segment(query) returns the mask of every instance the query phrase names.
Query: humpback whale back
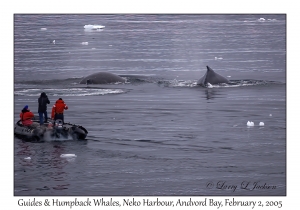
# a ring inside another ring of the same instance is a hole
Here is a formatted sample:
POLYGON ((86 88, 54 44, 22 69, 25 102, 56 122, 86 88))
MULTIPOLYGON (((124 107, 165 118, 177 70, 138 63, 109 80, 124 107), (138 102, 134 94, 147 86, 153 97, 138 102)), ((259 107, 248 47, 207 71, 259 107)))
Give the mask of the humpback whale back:
POLYGON ((119 82, 124 83, 125 81, 125 79, 124 79, 119 76, 112 73, 106 72, 97 72, 99 73, 92 74, 84 78, 80 81, 80 84, 101 84, 114 83, 119 82))
POLYGON ((213 71, 209 66, 207 66, 207 70, 204 76, 198 80, 197 85, 207 86, 206 85, 208 84, 206 83, 214 84, 225 83, 229 83, 229 80, 213 71))

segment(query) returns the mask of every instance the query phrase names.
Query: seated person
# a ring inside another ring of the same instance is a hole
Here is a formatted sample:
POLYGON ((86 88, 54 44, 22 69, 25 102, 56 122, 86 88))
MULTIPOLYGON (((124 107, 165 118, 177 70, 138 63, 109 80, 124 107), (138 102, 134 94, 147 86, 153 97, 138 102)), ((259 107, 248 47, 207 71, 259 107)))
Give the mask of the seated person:
POLYGON ((20 114, 20 118, 23 125, 26 126, 31 126, 33 123, 32 119, 34 116, 34 114, 28 109, 28 105, 26 105, 22 110, 20 114))

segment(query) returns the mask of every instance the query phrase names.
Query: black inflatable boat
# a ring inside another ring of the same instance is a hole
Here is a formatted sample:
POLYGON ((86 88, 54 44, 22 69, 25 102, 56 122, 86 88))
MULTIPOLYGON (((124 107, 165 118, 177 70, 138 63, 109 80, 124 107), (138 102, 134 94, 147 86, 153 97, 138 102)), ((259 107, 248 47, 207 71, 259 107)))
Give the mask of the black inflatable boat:
POLYGON ((80 125, 77 125, 69 123, 64 123, 59 119, 55 121, 49 119, 48 122, 44 123, 44 125, 40 126, 39 124, 39 120, 35 118, 33 120, 33 124, 30 126, 23 126, 21 120, 20 120, 16 123, 14 129, 14 133, 16 136, 29 141, 42 141, 46 139, 44 138, 49 138, 53 140, 65 139, 69 139, 71 138, 74 140, 84 140, 86 137, 88 132, 85 128, 80 125))

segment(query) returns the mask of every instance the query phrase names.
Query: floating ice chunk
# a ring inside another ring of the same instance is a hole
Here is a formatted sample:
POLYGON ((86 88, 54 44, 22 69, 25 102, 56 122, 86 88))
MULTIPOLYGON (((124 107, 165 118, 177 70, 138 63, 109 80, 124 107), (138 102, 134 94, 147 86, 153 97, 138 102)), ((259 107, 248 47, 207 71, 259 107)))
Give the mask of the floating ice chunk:
POLYGON ((230 78, 232 76, 226 76, 230 78))
POLYGON ((269 114, 270 117, 272 117, 272 114, 269 114))
POLYGON ((31 160, 31 157, 25 157, 27 158, 23 158, 26 160, 31 160))
POLYGON ((41 28, 41 30, 47 30, 47 28, 41 28))
POLYGON ((263 18, 260 18, 257 20, 262 22, 266 20, 263 18))
POLYGON ((251 127, 254 126, 254 122, 250 121, 248 121, 247 124, 247 126, 251 127))
POLYGON ((260 122, 259 125, 260 126, 264 126, 264 122, 260 122))
POLYGON ((95 50, 97 48, 92 48, 92 50, 95 50))
POLYGON ((63 158, 77 157, 77 155, 73 154, 61 154, 60 157, 63 158))
POLYGON ((53 41, 50 41, 50 43, 55 44, 55 40, 51 40, 53 41))
POLYGON ((88 42, 83 42, 80 44, 84 45, 88 45, 88 42))
POLYGON ((105 28, 105 26, 99 25, 94 25, 88 24, 90 25, 85 25, 84 28, 87 29, 94 30, 101 29, 105 28))
POLYGON ((222 60, 224 58, 221 57, 217 58, 219 57, 215 57, 215 60, 222 60))

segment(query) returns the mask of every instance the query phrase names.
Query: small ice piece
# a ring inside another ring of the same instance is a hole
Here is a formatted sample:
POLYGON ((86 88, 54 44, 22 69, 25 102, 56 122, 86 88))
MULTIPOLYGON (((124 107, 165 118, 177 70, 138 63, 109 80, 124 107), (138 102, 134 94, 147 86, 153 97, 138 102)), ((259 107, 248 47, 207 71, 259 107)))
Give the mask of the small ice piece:
POLYGON ((247 126, 251 127, 254 126, 254 122, 250 121, 248 121, 247 124, 247 126))
POLYGON ((265 21, 265 19, 263 18, 259 18, 258 21, 265 21))
POLYGON ((272 114, 269 114, 270 117, 272 117, 272 114))
POLYGON ((226 76, 230 78, 232 76, 226 76))
POLYGON ((88 42, 83 42, 80 44, 84 45, 88 45, 88 42))
POLYGON ((27 158, 23 158, 26 160, 31 160, 31 157, 25 157, 27 158))
POLYGON ((85 25, 84 28, 87 29, 93 29, 93 25, 88 24, 90 25, 85 25))
POLYGON ((105 26, 99 25, 93 25, 93 29, 101 29, 105 28, 105 26))
POLYGON ((55 44, 55 40, 53 40, 51 41, 49 42, 55 44))
POLYGON ((260 122, 259 125, 260 126, 264 126, 264 122, 260 122))
POLYGON ((222 60, 224 58, 221 57, 217 58, 219 57, 215 57, 215 60, 222 60))
POLYGON ((74 154, 61 154, 60 157, 63 158, 76 157, 78 156, 74 154))
POLYGON ((85 29, 89 29, 94 30, 101 29, 105 28, 105 26, 99 25, 93 25, 89 24, 84 26, 85 29))
POLYGON ((47 28, 41 28, 41 30, 47 30, 47 28))

